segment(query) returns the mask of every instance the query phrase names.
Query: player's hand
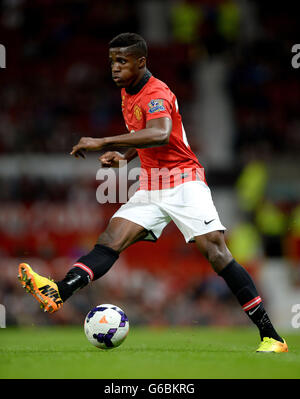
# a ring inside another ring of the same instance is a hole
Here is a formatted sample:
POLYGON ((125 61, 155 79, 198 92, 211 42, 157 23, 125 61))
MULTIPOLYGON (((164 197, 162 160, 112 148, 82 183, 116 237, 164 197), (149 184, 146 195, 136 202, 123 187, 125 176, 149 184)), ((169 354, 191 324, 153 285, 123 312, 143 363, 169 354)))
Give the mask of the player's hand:
POLYGON ((73 146, 72 150, 70 154, 70 155, 74 155, 76 157, 80 156, 83 158, 85 158, 84 152, 87 151, 95 151, 100 150, 102 146, 102 142, 101 139, 96 139, 89 137, 82 137, 78 143, 77 145, 73 146))
POLYGON ((124 161, 125 159, 124 155, 116 151, 110 151, 103 154, 103 155, 99 157, 99 161, 102 163, 102 167, 111 167, 118 168, 120 167, 120 163, 119 162, 123 160, 124 161))

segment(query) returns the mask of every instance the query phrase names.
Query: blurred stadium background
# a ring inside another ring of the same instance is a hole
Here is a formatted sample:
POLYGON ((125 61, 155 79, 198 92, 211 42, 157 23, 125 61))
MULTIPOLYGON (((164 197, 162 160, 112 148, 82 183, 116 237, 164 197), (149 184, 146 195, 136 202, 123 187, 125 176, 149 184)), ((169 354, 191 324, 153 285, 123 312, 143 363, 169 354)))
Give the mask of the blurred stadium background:
POLYGON ((77 0, 3 0, 0 4, 0 43, 6 47, 6 69, 0 69, 0 303, 6 307, 7 325, 80 324, 90 308, 101 303, 114 303, 125 309, 133 325, 213 325, 220 326, 251 325, 222 281, 214 273, 192 244, 187 245, 179 232, 171 222, 157 244, 139 243, 126 250, 108 274, 70 299, 61 311, 51 316, 41 312, 36 302, 22 290, 16 278, 18 262, 30 262, 40 273, 61 279, 76 259, 92 247, 119 204, 98 204, 95 191, 101 182, 95 178, 100 165, 95 154, 89 154, 86 160, 72 159, 68 153, 81 136, 106 136, 125 132, 120 105, 120 93, 111 80, 107 54, 107 43, 115 34, 128 31, 137 32, 144 36, 149 46, 148 67, 153 74, 167 83, 177 96, 189 142, 206 169, 207 179, 222 220, 228 229, 226 237, 233 254, 253 275, 275 325, 292 330, 292 306, 300 302, 300 160, 300 70, 293 69, 291 47, 300 40, 299 27, 291 4, 245 0, 162 1, 156 0, 125 1, 77 0))

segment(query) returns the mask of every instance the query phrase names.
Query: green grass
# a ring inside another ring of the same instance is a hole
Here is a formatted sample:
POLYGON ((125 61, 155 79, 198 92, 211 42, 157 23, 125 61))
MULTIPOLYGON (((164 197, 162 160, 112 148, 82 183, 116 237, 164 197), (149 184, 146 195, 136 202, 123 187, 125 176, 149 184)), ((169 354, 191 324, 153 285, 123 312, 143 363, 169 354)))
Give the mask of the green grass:
POLYGON ((248 329, 186 328, 162 329, 132 328, 126 340, 120 347, 107 351, 97 349, 88 342, 81 327, 13 328, 0 329, 0 379, 33 378, 59 378, 80 379, 89 378, 112 379, 142 378, 151 379, 186 379, 266 378, 300 378, 300 335, 291 334, 285 335, 291 352, 282 354, 256 354, 255 350, 259 343, 257 330, 248 329))

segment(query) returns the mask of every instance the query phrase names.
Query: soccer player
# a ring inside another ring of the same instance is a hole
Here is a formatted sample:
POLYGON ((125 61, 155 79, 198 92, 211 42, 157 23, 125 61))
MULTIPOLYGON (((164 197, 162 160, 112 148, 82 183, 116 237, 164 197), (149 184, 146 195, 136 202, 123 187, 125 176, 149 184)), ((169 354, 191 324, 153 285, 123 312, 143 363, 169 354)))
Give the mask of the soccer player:
POLYGON ((24 288, 38 300, 45 311, 52 313, 58 310, 71 295, 91 282, 97 280, 107 272, 118 258, 120 253, 132 244, 140 240, 157 240, 168 223, 173 220, 187 242, 194 242, 201 253, 207 258, 215 272, 223 278, 247 315, 258 328, 261 340, 257 352, 288 352, 287 343, 275 330, 264 308, 262 300, 250 275, 232 256, 225 243, 224 236, 225 227, 221 223, 207 184, 203 168, 189 146, 179 111, 176 97, 166 84, 154 77, 147 68, 147 44, 142 37, 134 33, 122 33, 109 42, 109 57, 113 82, 121 89, 123 116, 129 133, 103 138, 82 137, 72 150, 71 155, 85 157, 85 151, 98 151, 115 146, 127 149, 124 154, 114 151, 105 152, 100 158, 102 166, 119 168, 121 161, 129 161, 138 155, 141 162, 140 187, 127 203, 121 206, 111 219, 106 229, 100 236, 93 249, 87 254, 80 257, 62 280, 55 282, 39 275, 26 263, 19 264, 19 278, 24 288))

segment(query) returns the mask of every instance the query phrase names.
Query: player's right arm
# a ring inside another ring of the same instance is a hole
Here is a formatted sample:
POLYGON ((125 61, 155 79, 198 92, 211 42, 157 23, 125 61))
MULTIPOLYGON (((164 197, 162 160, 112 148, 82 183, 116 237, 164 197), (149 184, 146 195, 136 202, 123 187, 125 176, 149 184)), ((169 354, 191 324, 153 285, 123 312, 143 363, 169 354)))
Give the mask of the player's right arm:
POLYGON ((120 161, 127 161, 128 163, 138 155, 136 150, 135 148, 131 148, 127 150, 125 154, 122 154, 116 151, 109 151, 100 156, 99 159, 102 164, 103 167, 112 167, 119 168, 120 166, 120 161))

